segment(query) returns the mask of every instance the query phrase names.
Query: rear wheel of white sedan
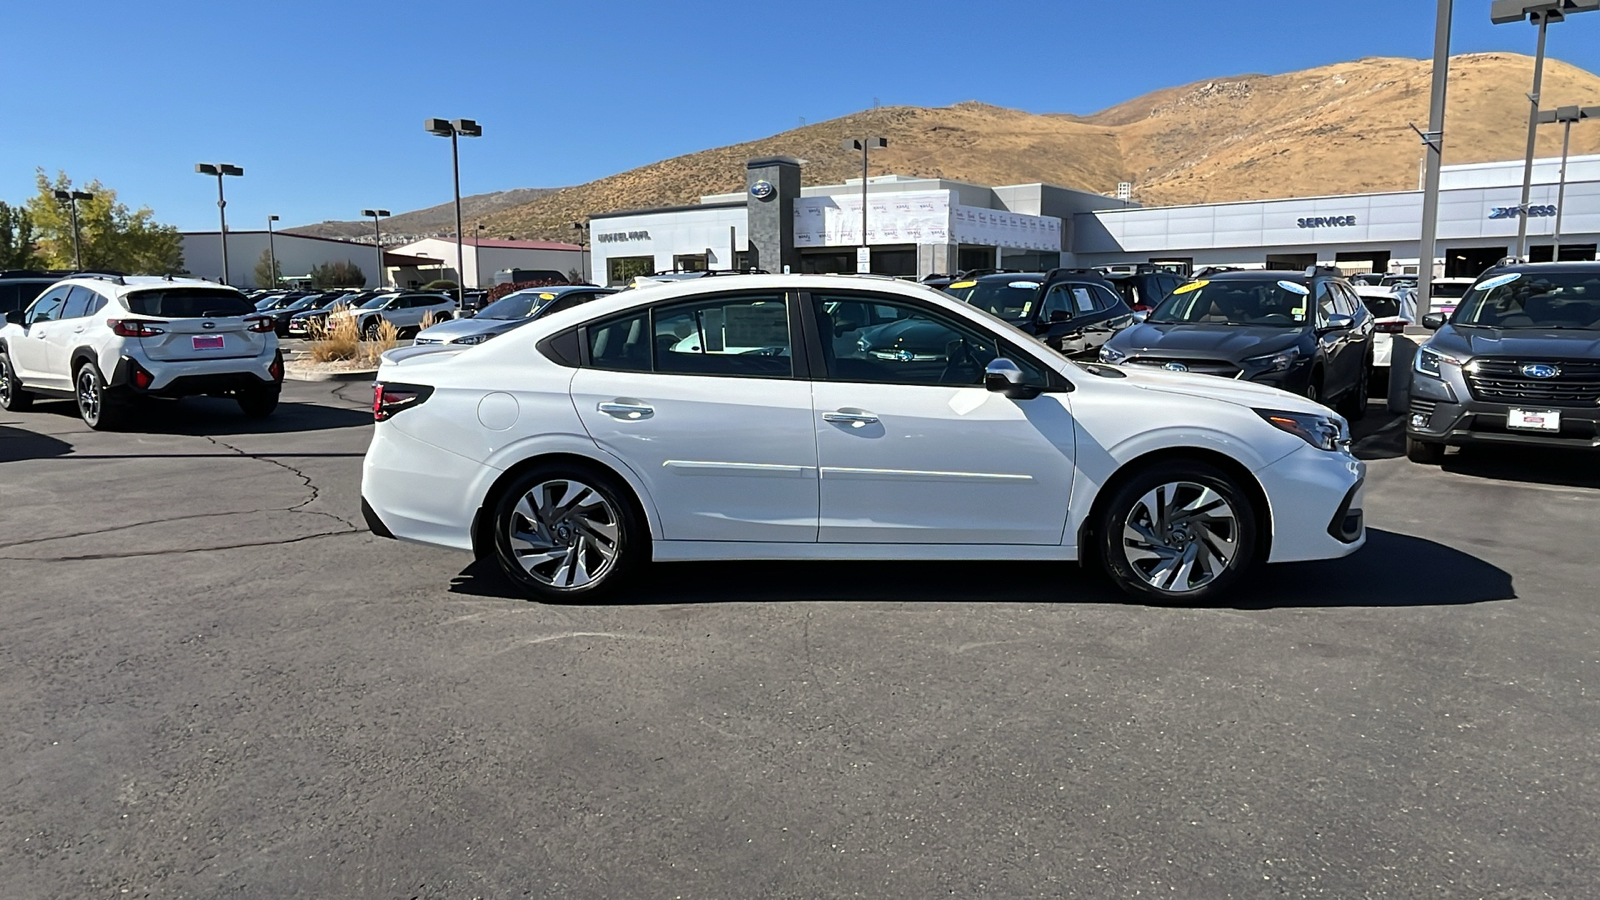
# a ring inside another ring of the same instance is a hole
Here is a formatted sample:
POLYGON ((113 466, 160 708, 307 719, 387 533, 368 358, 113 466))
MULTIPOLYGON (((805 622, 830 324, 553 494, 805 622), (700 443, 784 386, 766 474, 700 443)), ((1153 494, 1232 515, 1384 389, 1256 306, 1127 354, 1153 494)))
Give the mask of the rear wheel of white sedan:
POLYGON ((1101 556, 1108 574, 1121 590, 1139 599, 1155 603, 1203 605, 1226 593, 1255 562, 1258 555, 1256 511, 1245 492, 1228 473, 1200 461, 1174 461, 1155 464, 1118 486, 1095 524, 1101 556))
POLYGON ((493 520, 495 557, 505 574, 536 599, 556 602, 597 599, 616 590, 648 556, 648 532, 629 498, 626 487, 613 476, 599 470, 554 463, 529 470, 510 483, 495 501, 493 520))

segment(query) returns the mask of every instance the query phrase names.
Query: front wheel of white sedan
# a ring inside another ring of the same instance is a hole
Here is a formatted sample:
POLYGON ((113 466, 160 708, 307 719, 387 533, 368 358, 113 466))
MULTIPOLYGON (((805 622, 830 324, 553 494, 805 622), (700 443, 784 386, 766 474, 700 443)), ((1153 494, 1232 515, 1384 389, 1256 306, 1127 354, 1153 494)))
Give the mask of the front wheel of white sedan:
POLYGON ((648 556, 648 533, 622 485, 616 478, 600 471, 565 465, 547 465, 528 470, 506 486, 496 501, 493 518, 495 558, 506 575, 535 599, 558 602, 597 599, 616 590, 648 556))
POLYGON ((1164 604, 1203 605, 1226 593, 1257 560, 1257 513, 1245 492, 1228 473, 1199 461, 1171 461, 1152 466, 1118 487, 1095 523, 1101 557, 1109 575, 1121 590, 1141 600, 1164 604))

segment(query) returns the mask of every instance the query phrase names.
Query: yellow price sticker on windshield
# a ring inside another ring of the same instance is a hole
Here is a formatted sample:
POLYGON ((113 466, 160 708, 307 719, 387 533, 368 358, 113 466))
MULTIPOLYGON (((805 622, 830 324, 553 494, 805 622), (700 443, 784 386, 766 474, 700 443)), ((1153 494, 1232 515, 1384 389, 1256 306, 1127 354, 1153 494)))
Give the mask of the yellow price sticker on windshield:
POLYGON ((951 289, 961 289, 975 287, 977 283, 976 281, 963 281, 950 284, 948 287, 951 289))
POLYGON ((1208 285, 1210 281, 1202 280, 1185 284, 1172 291, 1173 296, 1188 293, 1202 288, 1208 285))

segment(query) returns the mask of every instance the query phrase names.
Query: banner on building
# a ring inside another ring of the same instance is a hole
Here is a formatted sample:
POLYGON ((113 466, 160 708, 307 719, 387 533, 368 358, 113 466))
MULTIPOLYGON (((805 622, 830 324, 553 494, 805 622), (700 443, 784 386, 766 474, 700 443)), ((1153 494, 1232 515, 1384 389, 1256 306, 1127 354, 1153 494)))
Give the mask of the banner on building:
MULTIPOLYGON (((949 242, 950 191, 929 191, 869 195, 867 244, 941 244, 949 242)), ((794 203, 795 243, 797 247, 853 246, 861 245, 861 197, 840 196, 801 197, 794 203)))
POLYGON ((1055 218, 1015 213, 1007 211, 956 205, 951 210, 951 232, 955 242, 1020 249, 1061 251, 1061 221, 1055 218))

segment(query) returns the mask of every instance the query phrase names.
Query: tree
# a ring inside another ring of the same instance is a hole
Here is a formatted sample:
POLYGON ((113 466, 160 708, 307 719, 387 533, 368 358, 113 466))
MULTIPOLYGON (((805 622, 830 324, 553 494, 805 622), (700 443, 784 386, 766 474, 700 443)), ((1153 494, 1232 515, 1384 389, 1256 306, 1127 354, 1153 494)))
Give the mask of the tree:
POLYGON ((281 266, 274 258, 270 250, 265 250, 260 256, 254 270, 254 279, 257 287, 266 288, 277 288, 282 277, 281 266))
MULTIPOLYGON (((156 222, 149 207, 131 210, 117 199, 117 193, 95 180, 78 188, 92 195, 91 199, 76 201, 83 266, 87 269, 105 269, 135 274, 174 274, 183 271, 181 239, 176 228, 156 222)), ((72 190, 75 186, 63 171, 50 180, 41 168, 36 174, 38 193, 27 201, 27 209, 38 235, 38 241, 45 264, 57 268, 70 268, 74 265, 71 209, 53 196, 55 190, 72 190)))
POLYGON ((322 289, 342 287, 359 287, 365 285, 366 277, 363 271, 352 261, 346 260, 337 262, 314 265, 310 272, 311 287, 322 289))
POLYGON ((44 264, 37 252, 36 239, 32 218, 26 209, 12 207, 0 200, 0 270, 37 268, 44 264))

